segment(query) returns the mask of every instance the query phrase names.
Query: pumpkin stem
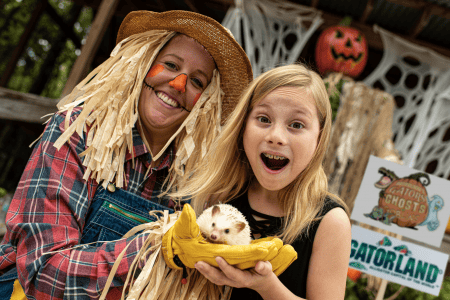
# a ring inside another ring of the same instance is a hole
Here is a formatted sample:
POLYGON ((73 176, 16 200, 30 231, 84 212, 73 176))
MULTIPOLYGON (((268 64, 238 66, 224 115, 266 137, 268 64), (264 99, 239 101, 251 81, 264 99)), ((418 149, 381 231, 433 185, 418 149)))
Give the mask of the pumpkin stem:
POLYGON ((352 17, 350 16, 345 16, 341 21, 339 24, 339 25, 344 26, 345 26, 349 27, 352 21, 352 17))

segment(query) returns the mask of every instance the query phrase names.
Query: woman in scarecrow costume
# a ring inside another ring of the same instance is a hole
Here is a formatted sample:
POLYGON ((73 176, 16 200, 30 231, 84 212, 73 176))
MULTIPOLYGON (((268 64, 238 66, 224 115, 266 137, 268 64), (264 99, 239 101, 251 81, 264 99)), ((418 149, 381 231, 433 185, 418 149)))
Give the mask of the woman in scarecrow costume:
POLYGON ((171 11, 160 13, 145 11, 135 11, 126 16, 118 32, 117 44, 109 59, 94 70, 68 95, 59 102, 57 112, 49 121, 28 162, 7 214, 7 232, 0 246, 0 284, 7 295, 11 295, 14 286, 14 296, 25 294, 36 299, 89 299, 99 297, 114 263, 121 252, 125 251, 112 281, 108 299, 119 296, 131 263, 146 239, 146 233, 126 239, 119 239, 135 225, 152 221, 149 211, 169 209, 173 212, 174 202, 159 196, 163 191, 172 187, 200 161, 218 134, 221 124, 233 109, 237 97, 252 79, 251 66, 245 53, 227 29, 211 18, 191 12, 171 11))

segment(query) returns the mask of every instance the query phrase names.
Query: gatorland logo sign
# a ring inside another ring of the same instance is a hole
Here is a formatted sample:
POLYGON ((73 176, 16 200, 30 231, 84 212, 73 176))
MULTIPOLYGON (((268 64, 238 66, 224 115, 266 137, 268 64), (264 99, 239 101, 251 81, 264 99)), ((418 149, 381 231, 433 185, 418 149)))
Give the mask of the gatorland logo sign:
POLYGON ((350 259, 349 266, 362 272, 386 279, 390 281, 432 294, 438 296, 443 279, 444 272, 448 259, 448 255, 423 247, 409 243, 356 226, 352 226, 352 238, 350 259))
POLYGON ((444 179, 381 159, 371 156, 355 202, 351 218, 357 221, 396 233, 429 244, 440 247, 450 213, 450 205, 446 205, 442 195, 448 195, 450 191, 450 182, 444 179))

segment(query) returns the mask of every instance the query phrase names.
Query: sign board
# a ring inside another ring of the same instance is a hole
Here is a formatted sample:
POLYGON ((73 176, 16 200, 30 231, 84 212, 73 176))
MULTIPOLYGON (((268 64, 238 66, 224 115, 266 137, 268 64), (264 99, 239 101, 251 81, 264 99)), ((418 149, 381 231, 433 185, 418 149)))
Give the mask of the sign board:
POLYGON ((450 214, 450 181, 373 156, 371 155, 352 210, 351 219, 419 241, 440 248, 450 214))
POLYGON ((437 296, 439 295, 440 290, 444 277, 445 270, 448 260, 448 255, 431 249, 396 239, 392 237, 357 226, 353 225, 352 230, 351 252, 349 266, 362 272, 369 274, 418 290, 437 296))

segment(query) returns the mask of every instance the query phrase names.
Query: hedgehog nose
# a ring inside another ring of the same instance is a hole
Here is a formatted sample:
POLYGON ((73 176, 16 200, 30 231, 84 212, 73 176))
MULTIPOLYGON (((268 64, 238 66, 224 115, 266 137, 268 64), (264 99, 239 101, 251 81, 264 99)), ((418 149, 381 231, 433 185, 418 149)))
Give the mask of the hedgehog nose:
POLYGON ((212 240, 216 240, 218 237, 216 235, 212 234, 211 237, 212 240))

